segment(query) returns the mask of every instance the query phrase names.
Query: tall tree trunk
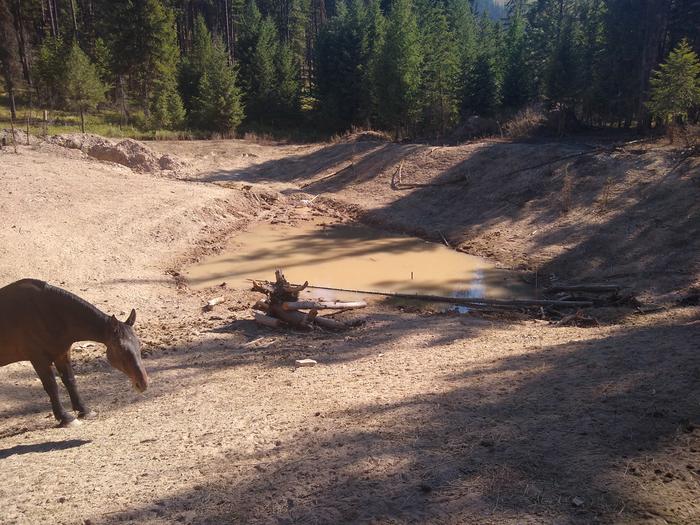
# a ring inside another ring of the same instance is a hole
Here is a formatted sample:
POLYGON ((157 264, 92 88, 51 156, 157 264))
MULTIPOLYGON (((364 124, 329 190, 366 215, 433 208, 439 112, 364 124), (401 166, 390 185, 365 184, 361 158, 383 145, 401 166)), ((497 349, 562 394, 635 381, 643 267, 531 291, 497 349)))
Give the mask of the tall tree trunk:
POLYGON ((233 62, 233 48, 231 40, 231 29, 229 17, 230 17, 229 6, 228 0, 224 0, 224 7, 225 15, 224 19, 225 23, 225 29, 226 43, 228 54, 228 60, 230 66, 233 62))
POLYGON ((558 44, 560 42, 561 34, 561 30, 563 22, 564 10, 564 0, 559 0, 559 10, 557 24, 557 36, 556 40, 558 44))
POLYGON ((78 27, 76 13, 76 9, 74 4, 75 0, 69 0, 70 9, 72 18, 73 26, 73 35, 77 42, 78 38, 78 27))
POLYGON ((21 0, 15 0, 14 5, 14 24, 22 68, 24 77, 31 91, 32 83, 31 71, 27 49, 25 36, 23 16, 21 6, 21 0))
POLYGON ((53 4, 54 16, 55 24, 56 26, 55 31, 56 31, 56 35, 60 35, 60 26, 59 15, 60 13, 57 0, 51 0, 53 4))
POLYGON ((85 131, 85 128, 84 111, 82 107, 80 109, 81 128, 81 131, 84 135, 85 131))
POLYGON ((8 94, 10 101, 10 103, 11 119, 15 120, 17 118, 16 113, 16 104, 15 99, 14 88, 10 83, 7 87, 8 94))
POLYGON ((120 126, 126 125, 128 121, 128 116, 126 104, 126 98, 125 87, 124 85, 125 81, 124 76, 120 74, 118 78, 118 88, 120 103, 121 115, 120 126))
POLYGON ((47 0, 47 4, 49 15, 50 24, 51 32, 51 36, 55 38, 57 34, 56 18, 54 10, 53 0, 47 0))
POLYGON ((42 23, 42 28, 45 32, 46 24, 47 26, 46 9, 43 0, 41 0, 40 5, 41 5, 42 23))

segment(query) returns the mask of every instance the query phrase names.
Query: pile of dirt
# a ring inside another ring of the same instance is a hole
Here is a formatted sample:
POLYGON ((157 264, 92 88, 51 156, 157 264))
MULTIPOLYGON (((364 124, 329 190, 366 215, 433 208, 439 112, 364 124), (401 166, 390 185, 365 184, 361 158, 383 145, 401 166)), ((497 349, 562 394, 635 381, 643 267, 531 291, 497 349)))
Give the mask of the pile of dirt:
MULTIPOLYGON (((40 141, 31 134, 28 135, 25 131, 18 129, 14 129, 14 142, 18 145, 36 144, 40 141)), ((0 132, 0 146, 5 147, 11 147, 13 144, 13 131, 10 129, 2 129, 0 132)))
POLYGON ((366 142, 387 142, 391 141, 391 136, 385 132, 373 130, 363 130, 359 131, 353 131, 346 134, 339 140, 336 142, 343 143, 366 142))
POLYGON ((160 154, 138 141, 131 139, 126 139, 116 142, 97 135, 89 134, 65 134, 49 137, 48 142, 67 148, 78 149, 98 160, 116 163, 126 166, 136 172, 151 173, 162 170, 177 171, 183 167, 183 163, 173 155, 167 154, 160 154))

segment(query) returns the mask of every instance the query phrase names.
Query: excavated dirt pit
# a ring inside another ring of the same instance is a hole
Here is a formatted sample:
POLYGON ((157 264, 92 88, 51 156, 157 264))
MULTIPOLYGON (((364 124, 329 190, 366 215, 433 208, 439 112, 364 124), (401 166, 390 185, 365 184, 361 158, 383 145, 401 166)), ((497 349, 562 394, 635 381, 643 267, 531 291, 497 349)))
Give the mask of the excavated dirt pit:
POLYGON ((204 288, 224 283, 237 289, 250 289, 251 280, 274 280, 274 270, 281 268, 290 282, 301 283, 308 281, 312 286, 303 292, 304 296, 311 299, 337 300, 362 298, 371 300, 383 297, 364 291, 407 294, 426 294, 456 297, 504 298, 524 295, 525 288, 514 273, 497 268, 494 263, 486 259, 461 253, 439 244, 404 235, 394 234, 356 224, 331 223, 315 220, 290 225, 272 224, 259 224, 237 237, 222 253, 205 259, 187 269, 185 276, 192 288, 204 288), (324 288, 341 288, 349 291, 328 290, 324 288))

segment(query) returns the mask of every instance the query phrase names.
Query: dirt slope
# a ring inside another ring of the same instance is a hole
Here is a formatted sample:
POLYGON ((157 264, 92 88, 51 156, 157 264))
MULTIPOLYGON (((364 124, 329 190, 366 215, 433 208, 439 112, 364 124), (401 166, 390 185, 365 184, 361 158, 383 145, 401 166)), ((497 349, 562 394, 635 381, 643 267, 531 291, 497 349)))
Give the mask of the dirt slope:
POLYGON ((605 152, 570 160, 569 164, 506 175, 516 169, 584 151, 583 146, 481 143, 449 148, 367 142, 304 146, 266 146, 236 142, 156 144, 152 147, 179 155, 188 168, 173 178, 143 174, 87 158, 78 151, 46 145, 21 148, 20 155, 0 151, 0 284, 30 275, 63 285, 115 314, 136 305, 152 388, 142 396, 130 391, 127 379, 109 367, 99 346, 77 350, 78 387, 101 416, 74 429, 55 429, 44 392, 27 362, 0 368, 0 471, 7 482, 0 487, 0 523, 148 523, 696 523, 700 518, 700 355, 697 351, 699 308, 675 308, 649 317, 629 315, 624 323, 588 329, 554 327, 542 322, 402 312, 386 304, 368 310, 366 325, 346 334, 290 334, 258 328, 248 321, 251 294, 222 288, 197 293, 181 286, 170 271, 218 246, 252 220, 301 220, 300 194, 319 195, 312 213, 347 214, 432 237, 437 230, 454 243, 494 257, 509 266, 539 267, 540 273, 564 273, 597 264, 596 277, 610 264, 617 273, 642 258, 645 269, 670 266, 677 272, 658 288, 649 276, 629 280, 654 294, 688 287, 697 277, 697 158, 670 173, 679 152, 605 152), (206 314, 200 304, 215 293, 227 301, 206 314), (294 370, 291 363, 304 356, 317 359, 318 367, 294 370), (559 201, 561 185, 575 174, 569 198, 559 201))
POLYGON ((208 170, 198 175, 208 181, 243 180, 280 185, 351 204, 364 221, 415 233, 439 242, 444 235, 452 245, 469 253, 495 258, 506 266, 537 271, 546 278, 593 280, 616 280, 656 295, 697 285, 700 268, 700 158, 680 149, 645 143, 616 148, 610 143, 517 143, 486 141, 451 147, 366 141, 335 144, 299 153, 281 161, 276 159, 243 168, 208 170))

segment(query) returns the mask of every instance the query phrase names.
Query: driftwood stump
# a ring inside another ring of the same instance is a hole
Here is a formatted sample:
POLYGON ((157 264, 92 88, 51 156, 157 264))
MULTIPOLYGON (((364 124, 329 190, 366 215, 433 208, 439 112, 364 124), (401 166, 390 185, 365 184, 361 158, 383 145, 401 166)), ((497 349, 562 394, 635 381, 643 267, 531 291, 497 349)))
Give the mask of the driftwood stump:
POLYGON ((348 328, 347 324, 317 315, 320 309, 332 309, 341 310, 359 308, 367 305, 362 301, 347 303, 341 302, 299 301, 299 293, 308 287, 308 281, 301 285, 295 285, 288 282, 280 270, 275 271, 276 282, 253 281, 252 290, 262 293, 267 296, 264 300, 258 301, 255 306, 255 319, 260 325, 275 327, 285 325, 305 330, 312 330, 315 326, 332 330, 339 330, 348 328))

